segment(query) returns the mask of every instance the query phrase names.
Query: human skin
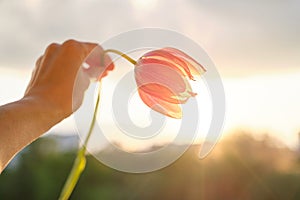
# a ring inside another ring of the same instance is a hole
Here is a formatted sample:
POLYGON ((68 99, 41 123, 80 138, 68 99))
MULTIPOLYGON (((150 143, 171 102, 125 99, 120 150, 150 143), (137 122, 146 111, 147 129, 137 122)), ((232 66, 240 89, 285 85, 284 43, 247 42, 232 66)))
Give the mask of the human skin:
POLYGON ((99 55, 99 61, 103 52, 101 47, 94 43, 86 43, 73 40, 69 40, 61 44, 52 43, 46 49, 44 54, 38 59, 30 81, 25 92, 24 97, 17 101, 1 106, 0 107, 0 174, 14 156, 21 150, 39 137, 53 126, 72 114, 82 103, 85 90, 88 88, 90 82, 91 74, 98 70, 97 74, 102 73, 107 62, 112 62, 107 55, 104 60, 104 66, 98 66, 97 70, 93 69, 87 70, 81 67, 83 63, 92 51, 99 55), (72 93, 75 85, 77 86, 75 95, 72 93))

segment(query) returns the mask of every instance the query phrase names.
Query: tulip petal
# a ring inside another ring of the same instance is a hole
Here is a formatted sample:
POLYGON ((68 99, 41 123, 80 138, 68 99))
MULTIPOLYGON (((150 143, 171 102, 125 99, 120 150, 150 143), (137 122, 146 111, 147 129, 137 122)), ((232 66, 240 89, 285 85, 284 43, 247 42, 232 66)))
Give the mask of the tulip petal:
POLYGON ((188 77, 188 75, 185 70, 181 67, 179 66, 171 60, 164 57, 158 56, 151 56, 149 57, 143 57, 138 61, 138 65, 151 64, 156 64, 170 67, 171 68, 177 72, 179 74, 183 76, 188 77))
POLYGON ((182 51, 179 50, 171 47, 168 47, 161 49, 164 50, 174 55, 175 56, 179 57, 184 60, 187 65, 188 65, 190 72, 194 75, 198 75, 198 76, 206 72, 206 69, 199 63, 194 59, 182 51))
POLYGON ((142 100, 147 106, 156 111, 164 115, 174 118, 178 119, 182 118, 182 111, 181 107, 177 104, 170 103, 163 100, 154 96, 149 95, 139 88, 138 91, 140 96, 142 100))
POLYGON ((172 48, 164 48, 157 50, 151 51, 145 54, 139 59, 135 65, 135 78, 138 86, 138 90, 141 98, 147 106, 165 115, 175 118, 182 118, 182 112, 179 104, 183 104, 191 97, 195 96, 197 93, 193 93, 188 79, 194 80, 193 75, 200 75, 206 71, 203 66, 182 51, 172 48))
POLYGON ((151 58, 163 61, 168 62, 167 66, 169 66, 175 69, 176 70, 180 70, 182 75, 189 77, 191 79, 193 79, 193 77, 190 71, 189 66, 185 61, 185 60, 180 57, 176 56, 175 56, 171 53, 162 49, 158 50, 155 50, 147 53, 143 56, 141 60, 149 59, 151 58))
POLYGON ((138 87, 142 87, 145 92, 149 94, 160 98, 166 101, 173 103, 185 103, 188 98, 195 95, 192 91, 192 89, 187 79, 183 76, 175 71, 174 69, 164 65, 160 65, 155 63, 150 64, 137 65, 135 69, 135 76, 138 87))
POLYGON ((143 64, 135 68, 135 73, 137 81, 141 84, 154 83, 156 83, 172 89, 173 90, 175 94, 185 91, 187 84, 188 83, 184 77, 172 68, 166 65, 162 65, 155 63, 150 63, 148 64, 143 64))
POLYGON ((189 98, 190 97, 194 95, 186 95, 182 94, 176 95, 169 89, 161 85, 155 83, 149 84, 145 84, 139 87, 141 91, 142 90, 149 95, 163 100, 170 103, 181 104, 186 103, 186 102, 189 98))

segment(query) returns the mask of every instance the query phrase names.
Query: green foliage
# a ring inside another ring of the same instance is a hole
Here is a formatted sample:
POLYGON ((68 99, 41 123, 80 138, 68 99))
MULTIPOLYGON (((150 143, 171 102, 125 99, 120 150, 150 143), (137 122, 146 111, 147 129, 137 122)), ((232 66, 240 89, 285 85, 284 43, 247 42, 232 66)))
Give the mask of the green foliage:
MULTIPOLYGON (((91 156, 87 156, 87 165, 71 197, 72 200, 86 199, 84 200, 105 199, 111 200, 136 199, 151 200, 156 199, 177 200, 202 200, 239 199, 273 200, 278 199, 292 200, 300 199, 300 188, 299 155, 291 150, 274 145, 270 139, 258 141, 254 139, 249 135, 241 134, 220 143, 208 157, 202 160, 198 160, 197 155, 199 151, 199 146, 193 146, 178 160, 170 166, 155 172, 144 174, 131 174, 119 172, 103 165, 91 156)), ((75 157, 75 152, 65 152, 57 151, 57 146, 55 140, 48 138, 44 138, 35 142, 23 151, 0 176, 0 200, 24 199, 39 200, 57 199, 75 157)))

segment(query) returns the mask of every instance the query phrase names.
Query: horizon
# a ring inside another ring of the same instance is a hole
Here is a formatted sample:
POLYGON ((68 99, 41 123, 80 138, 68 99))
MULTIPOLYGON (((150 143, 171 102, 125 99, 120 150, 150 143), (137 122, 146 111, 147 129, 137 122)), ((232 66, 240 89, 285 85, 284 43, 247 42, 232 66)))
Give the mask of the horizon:
MULTIPOLYGON (((300 28, 296 25, 300 19, 300 15, 297 9, 300 5, 298 1, 264 3, 260 2, 239 2, 216 0, 217 4, 210 2, 197 2, 193 0, 183 1, 179 0, 173 1, 169 0, 161 2, 154 0, 145 0, 117 1, 119 6, 115 7, 115 1, 104 0, 100 2, 91 0, 89 4, 81 1, 71 2, 35 0, 19 1, 2 1, 0 9, 0 22, 3 26, 0 36, 5 39, 0 42, 0 88, 1 94, 0 103, 4 104, 21 98, 28 82, 36 59, 42 54, 49 43, 60 42, 70 38, 101 43, 111 37, 128 30, 146 27, 160 27, 175 31, 187 36, 203 47, 218 69, 224 85, 227 103, 224 131, 224 137, 232 130, 242 128, 248 129, 258 133, 258 137, 263 133, 267 132, 292 148, 298 146, 298 133, 300 129, 300 123, 297 116, 300 111, 298 104, 300 97, 296 94, 300 89, 300 58, 299 54, 300 40, 299 36, 300 28), (173 8, 176 16, 166 13, 164 8, 173 8), (50 8, 56 8, 54 14, 50 8), (113 15, 109 14, 111 10, 115 11, 113 15)), ((52 131, 65 132, 76 129, 71 117, 55 127, 52 131)))
MULTIPOLYGON (((288 74, 284 75, 280 74, 269 75, 267 81, 265 76, 252 76, 245 78, 241 77, 237 78, 223 78, 227 103, 226 114, 223 131, 221 137, 225 137, 236 130, 243 130, 253 132, 258 138, 265 134, 269 134, 282 142, 290 148, 294 149, 298 147, 298 133, 300 130, 300 126, 297 119, 297 113, 300 113, 300 109, 298 105, 300 98, 294 91, 300 91, 300 71, 299 73, 288 74), (282 92, 282 96, 277 96, 278 91, 282 92), (294 90, 288 90, 289 87, 294 87, 294 90), (266 89, 269 93, 263 93, 266 89), (264 98, 264 102, 259 100, 264 98), (274 113, 272 110, 278 109, 274 113), (273 102, 267 101, 272 99, 273 102), (283 120, 288 118, 290 120, 283 120), (276 106, 281 105, 281 107, 276 106)), ((0 91, 7 91, 1 97, 0 104, 4 104, 21 98, 26 87, 26 82, 30 81, 26 74, 31 74, 30 70, 15 74, 17 70, 11 70, 5 69, 5 73, 0 73, 0 82, 4 80, 6 84, 0 84, 0 91), (12 88, 6 86, 8 85, 14 86, 12 88)), ((77 129, 73 115, 51 129, 48 134, 54 132, 64 134, 77 133, 77 129)), ((149 119, 145 118, 140 119, 141 115, 132 116, 134 122, 139 124, 139 126, 147 125, 149 119)), ((99 123, 109 128, 113 128, 112 120, 100 120, 99 123)), ((113 78, 119 76, 120 72, 115 72, 111 79, 104 81, 104 86, 112 84, 113 78)), ((147 111, 148 108, 142 105, 141 101, 136 98, 140 98, 136 95, 133 101, 139 103, 139 107, 147 111)), ((100 112, 110 114, 109 110, 100 107, 100 112)), ((212 111, 206 110, 206 114, 201 111, 201 114, 210 116, 212 111)), ((111 99, 103 97, 104 104, 109 103, 111 99)), ((129 112, 133 113, 134 109, 131 105, 129 112)), ((154 140, 156 143, 165 142, 167 141, 154 140)), ((207 128, 209 122, 206 122, 203 129, 207 128)), ((203 139, 203 133, 198 133, 198 138, 200 135, 203 139)), ((110 90, 112 86, 104 90, 110 90)), ((195 142, 200 142, 201 138, 199 139, 195 142)))

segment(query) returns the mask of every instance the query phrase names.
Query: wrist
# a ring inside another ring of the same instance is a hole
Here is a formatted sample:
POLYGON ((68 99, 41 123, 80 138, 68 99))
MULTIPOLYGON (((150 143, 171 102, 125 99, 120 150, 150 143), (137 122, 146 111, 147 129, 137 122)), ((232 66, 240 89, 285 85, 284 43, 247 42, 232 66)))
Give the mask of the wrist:
POLYGON ((22 149, 47 131, 61 120, 60 115, 55 109, 51 108, 36 98, 23 97, 21 100, 4 105, 0 107, 0 173, 17 152, 18 153, 22 149))
POLYGON ((64 119, 63 114, 63 113, 57 106, 50 104, 52 103, 41 98, 29 96, 26 96, 15 103, 19 104, 23 109, 23 110, 28 112, 28 117, 33 120, 34 120, 36 125, 38 125, 39 126, 35 128, 39 128, 42 133, 43 133, 49 130, 50 128, 64 119))

